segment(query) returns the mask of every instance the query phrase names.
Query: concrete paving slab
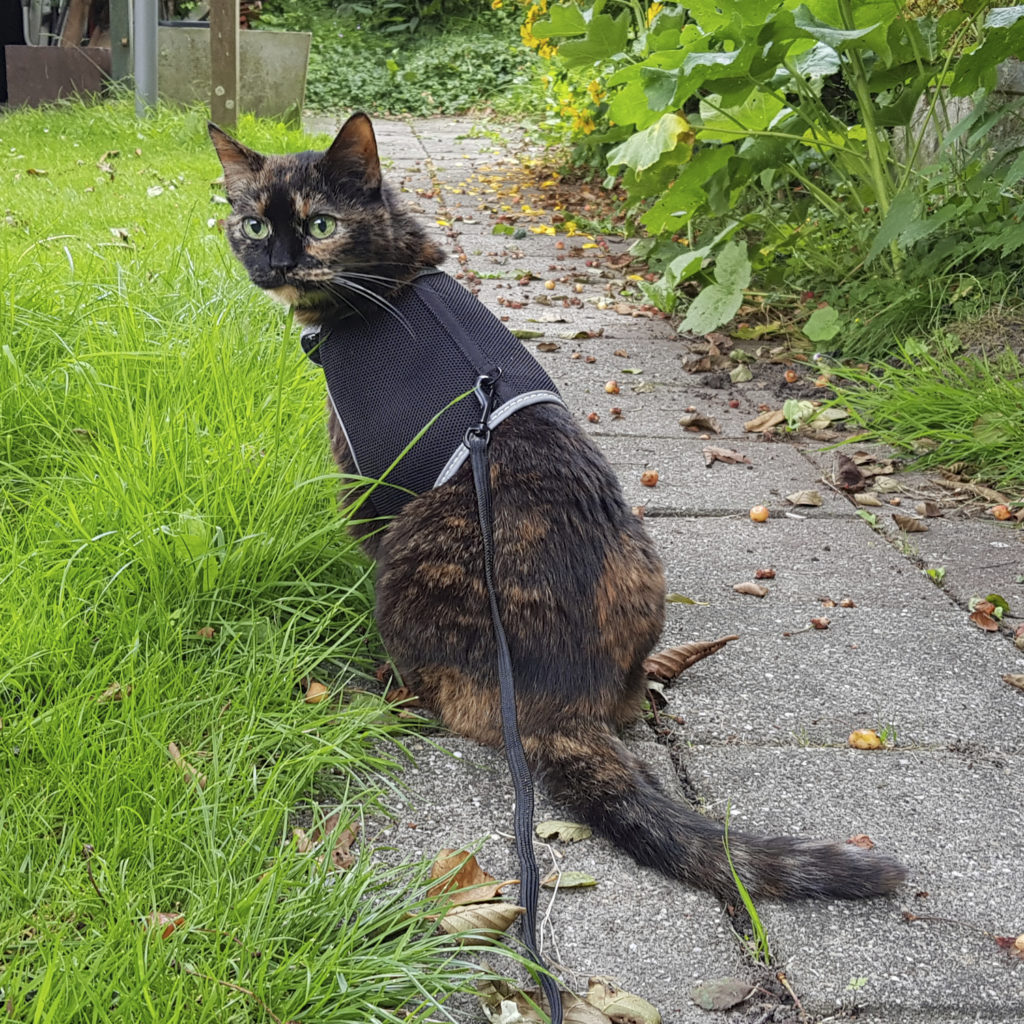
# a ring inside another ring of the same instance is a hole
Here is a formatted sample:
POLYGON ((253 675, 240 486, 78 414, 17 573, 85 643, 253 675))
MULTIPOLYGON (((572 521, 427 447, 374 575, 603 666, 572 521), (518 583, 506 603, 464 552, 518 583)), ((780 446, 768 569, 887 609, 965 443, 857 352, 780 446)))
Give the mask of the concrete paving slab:
MULTIPOLYGON (((740 947, 729 932, 717 900, 638 865, 604 840, 594 837, 579 843, 537 844, 542 876, 554 869, 586 872, 599 881, 595 888, 541 892, 540 915, 546 922, 544 933, 545 952, 559 965, 566 983, 585 993, 588 978, 595 974, 609 975, 629 991, 635 991, 659 1007, 666 1022, 706 1024, 707 1016, 689 999, 689 990, 696 982, 721 975, 745 976, 749 970, 740 947)), ((379 827, 369 839, 377 846, 390 848, 383 856, 390 862, 409 862, 432 857, 443 847, 479 847, 478 862, 498 878, 517 878, 518 866, 512 840, 512 788, 503 754, 446 734, 438 734, 435 744, 415 739, 410 746, 417 763, 402 775, 408 796, 392 804, 396 819, 379 827)), ((676 778, 665 748, 642 740, 631 745, 671 788, 676 778)), ((535 820, 565 819, 565 812, 538 790, 535 820)))
MULTIPOLYGON (((717 442, 688 439, 685 435, 677 439, 661 437, 601 437, 599 443, 619 476, 627 502, 631 505, 644 505, 648 515, 713 514, 747 515, 751 507, 762 504, 768 506, 773 516, 784 516, 787 511, 814 519, 825 515, 854 517, 854 509, 843 497, 818 484, 815 470, 794 447, 785 444, 731 439, 728 447, 749 458, 750 464, 732 464, 716 461, 709 467, 705 465, 704 448, 717 442), (808 488, 818 489, 822 498, 822 506, 795 508, 785 501, 785 495, 808 488), (659 477, 656 487, 645 487, 639 480, 644 469, 657 470, 659 477)), ((768 528, 777 528, 769 519, 768 528)))
POLYGON ((852 729, 893 730, 897 748, 1024 750, 1024 693, 1003 683, 1001 674, 1024 671, 1024 658, 1004 636, 986 635, 964 623, 960 609, 929 606, 925 614, 916 609, 828 609, 831 624, 824 630, 809 628, 809 618, 822 614, 822 606, 784 604, 733 595, 708 608, 670 605, 662 643, 672 645, 736 634, 741 638, 687 670, 668 692, 667 712, 685 719, 684 735, 693 742, 766 745, 827 745, 843 750, 852 729))
POLYGON ((764 904, 757 909, 772 939, 773 950, 810 1014, 827 1015, 859 1007, 858 1019, 886 1021, 982 1020, 1009 1021, 1024 1017, 1024 963, 998 947, 993 935, 1016 935, 1024 928, 1020 895, 1024 888, 1024 861, 1019 854, 1024 825, 1024 760, 1004 755, 980 758, 944 753, 695 748, 687 754, 691 778, 719 810, 731 802, 730 820, 738 827, 830 837, 867 833, 882 851, 899 856, 912 871, 908 882, 894 897, 862 903, 764 904), (867 980, 852 991, 847 985, 860 977, 867 980))

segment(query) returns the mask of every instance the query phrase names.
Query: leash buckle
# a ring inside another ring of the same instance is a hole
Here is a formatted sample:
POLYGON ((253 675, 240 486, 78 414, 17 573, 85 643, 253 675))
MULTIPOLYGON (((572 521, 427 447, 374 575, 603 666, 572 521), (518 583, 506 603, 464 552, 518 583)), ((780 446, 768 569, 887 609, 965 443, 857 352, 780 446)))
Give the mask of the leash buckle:
POLYGON ((482 439, 486 444, 490 440, 490 429, 488 424, 494 405, 496 394, 496 386, 502 375, 501 367, 496 368, 479 376, 474 387, 474 391, 481 405, 481 417, 478 423, 468 428, 464 438, 464 444, 469 448, 471 439, 482 439))

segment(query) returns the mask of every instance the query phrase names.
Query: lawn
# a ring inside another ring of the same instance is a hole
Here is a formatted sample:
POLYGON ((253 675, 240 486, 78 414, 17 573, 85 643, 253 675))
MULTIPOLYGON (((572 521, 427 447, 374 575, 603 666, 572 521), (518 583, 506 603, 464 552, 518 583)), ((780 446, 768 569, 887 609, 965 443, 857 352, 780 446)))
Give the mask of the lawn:
MULTIPOLYGON (((381 654, 372 622, 371 568, 347 538, 335 500, 338 480, 326 450, 320 374, 305 358, 284 311, 255 292, 230 253, 216 221, 226 213, 214 182, 220 172, 199 111, 136 120, 128 102, 12 113, 0 120, 4 217, 0 227, 0 860, 0 1013, 15 1021, 418 1021, 437 1017, 435 998, 467 984, 473 967, 423 919, 423 866, 386 871, 373 861, 368 840, 350 870, 335 873, 293 839, 293 825, 339 807, 338 830, 368 815, 402 759, 400 722, 376 699, 357 691, 381 654), (330 683, 331 700, 306 704, 299 683, 313 673, 330 683)), ((246 121, 245 140, 266 149, 307 149, 312 141, 276 125, 246 121)))

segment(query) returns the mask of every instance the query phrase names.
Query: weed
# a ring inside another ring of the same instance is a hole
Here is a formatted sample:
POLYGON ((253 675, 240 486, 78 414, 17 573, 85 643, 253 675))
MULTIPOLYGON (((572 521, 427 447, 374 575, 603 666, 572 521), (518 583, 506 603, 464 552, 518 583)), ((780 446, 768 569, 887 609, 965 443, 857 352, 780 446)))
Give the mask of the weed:
POLYGON ((729 849, 728 838, 730 810, 727 806, 724 827, 723 844, 729 868, 742 903, 746 911, 751 924, 752 935, 744 937, 745 944, 756 961, 770 966, 772 960, 772 954, 766 933, 750 894, 740 878, 733 864, 729 849))

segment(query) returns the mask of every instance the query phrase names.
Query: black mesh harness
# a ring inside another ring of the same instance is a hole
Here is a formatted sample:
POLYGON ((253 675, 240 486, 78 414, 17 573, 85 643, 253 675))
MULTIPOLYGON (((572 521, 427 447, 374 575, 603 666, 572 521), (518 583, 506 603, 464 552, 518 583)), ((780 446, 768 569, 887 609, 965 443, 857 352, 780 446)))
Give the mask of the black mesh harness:
POLYGON ((477 383, 482 376, 497 378, 488 426, 490 430, 522 407, 541 402, 564 404, 549 376, 513 334, 479 300, 448 275, 434 269, 419 276, 392 301, 392 306, 367 318, 352 316, 324 327, 303 330, 302 345, 307 354, 324 369, 331 402, 344 431, 359 476, 381 482, 368 497, 373 511, 384 518, 396 515, 410 499, 448 481, 467 458, 466 431, 478 422, 483 399, 477 383))
POLYGON ((303 349, 324 369, 331 401, 344 430, 358 475, 383 482, 371 491, 368 499, 381 516, 395 516, 411 498, 445 482, 470 458, 484 551, 484 570, 496 650, 504 745, 515 792, 514 830, 519 861, 523 943, 543 973, 539 976, 553 1024, 562 1024, 562 1004, 556 980, 547 971, 536 940, 539 873, 532 844, 533 786, 518 728, 512 661, 500 614, 493 556, 493 530, 488 449, 492 429, 517 410, 542 401, 565 405, 547 374, 505 326, 470 293, 442 271, 423 272, 394 299, 393 306, 370 319, 354 318, 301 333, 303 349))

